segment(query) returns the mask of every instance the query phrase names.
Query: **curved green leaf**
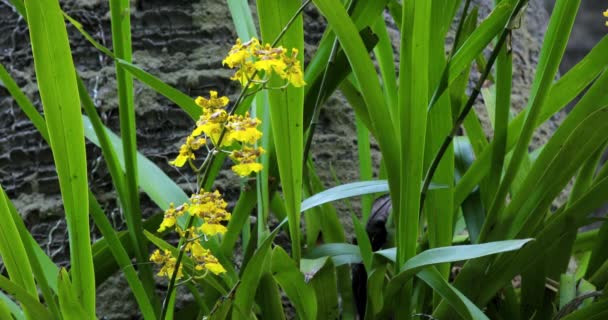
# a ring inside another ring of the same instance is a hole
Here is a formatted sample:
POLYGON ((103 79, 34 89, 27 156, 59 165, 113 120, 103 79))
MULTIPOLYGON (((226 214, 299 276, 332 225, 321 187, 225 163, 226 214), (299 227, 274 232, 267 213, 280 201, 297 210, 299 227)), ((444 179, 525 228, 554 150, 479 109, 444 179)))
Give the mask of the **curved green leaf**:
MULTIPOLYGON (((474 245, 468 245, 445 247, 437 248, 424 251, 408 260, 400 269, 400 273, 392 279, 389 283, 385 293, 385 297, 393 297, 410 278, 424 268, 438 264, 452 262, 468 260, 487 256, 521 249, 524 245, 533 239, 523 239, 521 240, 507 240, 474 245)), ((395 248, 376 252, 394 262, 396 257, 395 248)))
POLYGON ((26 289, 30 295, 37 297, 37 290, 29 260, 26 251, 23 240, 20 236, 15 223, 9 210, 8 202, 3 189, 0 185, 0 215, 4 217, 3 221, 0 225, 0 254, 4 265, 12 281, 26 289))
POLYGON ((56 166, 65 210, 70 240, 71 265, 73 272, 76 295, 90 318, 95 317, 95 291, 94 274, 89 231, 86 156, 82 123, 80 116, 80 105, 74 67, 63 16, 58 2, 50 0, 27 0, 25 2, 38 84, 49 134, 54 161, 56 166))
MULTIPOLYGON (((344 199, 363 195, 379 193, 385 193, 389 191, 388 180, 373 180, 371 181, 362 181, 345 184, 328 189, 314 195, 304 200, 301 206, 301 212, 305 211, 320 205, 331 202, 344 199)), ((445 186, 435 184, 431 184, 430 189, 438 189, 445 188, 445 186)))
POLYGON ((359 247, 355 245, 343 243, 332 243, 328 244, 324 244, 316 247, 311 250, 304 256, 308 259, 318 259, 327 257, 331 257, 333 262, 335 266, 339 266, 347 264, 362 263, 362 259, 359 247))
POLYGON ((274 278, 294 305, 299 319, 308 319, 310 320, 317 319, 317 301, 314 289, 305 282, 304 274, 299 269, 297 265, 281 247, 277 246, 272 252, 271 265, 271 270, 274 278))
POLYGON ((74 320, 85 319, 87 318, 86 313, 83 309, 77 297, 74 292, 69 276, 66 270, 63 268, 60 272, 58 282, 58 291, 59 303, 61 310, 62 318, 66 320, 74 320))
POLYGON ((263 271, 264 271, 264 265, 270 257, 269 252, 273 240, 283 224, 282 222, 271 234, 270 233, 257 249, 245 267, 241 271, 241 279, 236 290, 234 298, 232 311, 232 319, 248 319, 254 303, 255 293, 263 271))
POLYGON ((28 318, 35 319, 52 319, 53 317, 51 313, 37 300, 37 298, 31 295, 23 288, 7 278, 1 275, 0 276, 0 288, 7 293, 11 295, 28 310, 28 318))
POLYGON ((454 287, 445 280, 437 269, 432 266, 421 271, 416 276, 421 279, 443 298, 447 303, 451 305, 462 318, 474 320, 489 319, 476 305, 454 287))

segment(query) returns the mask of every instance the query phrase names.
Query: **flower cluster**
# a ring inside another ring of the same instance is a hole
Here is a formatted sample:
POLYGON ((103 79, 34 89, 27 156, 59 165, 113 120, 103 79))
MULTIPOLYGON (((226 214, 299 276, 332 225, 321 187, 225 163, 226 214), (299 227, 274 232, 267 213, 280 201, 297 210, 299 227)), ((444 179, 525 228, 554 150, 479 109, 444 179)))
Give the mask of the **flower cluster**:
POLYGON ((178 233, 185 234, 185 230, 180 227, 177 219, 185 214, 201 219, 199 221, 203 222, 201 226, 188 230, 192 237, 212 236, 218 234, 224 234, 227 230, 224 224, 230 220, 231 214, 226 210, 227 204, 218 191, 212 192, 207 192, 203 190, 191 196, 188 202, 183 204, 176 208, 172 202, 169 208, 165 211, 162 223, 157 231, 162 232, 168 229, 175 228, 178 233))
MULTIPOLYGON (((607 10, 603 12, 604 17, 608 18, 608 8, 607 10)), ((608 21, 606 21, 605 24, 608 28, 608 21)))
MULTIPOLYGON (((185 254, 189 254, 193 261, 197 263, 195 269, 200 271, 203 270, 209 270, 215 274, 219 274, 226 271, 209 250, 203 248, 199 241, 207 236, 212 236, 218 234, 224 234, 227 230, 225 224, 231 219, 231 214, 226 210, 227 204, 223 199, 219 191, 209 192, 202 190, 200 192, 192 195, 188 203, 185 203, 176 208, 172 202, 169 207, 165 212, 163 221, 157 231, 162 232, 173 227, 182 238, 189 237, 185 246, 185 254), (203 222, 199 227, 192 226, 185 230, 178 223, 178 218, 185 214, 198 218, 203 222)), ((168 250, 162 253, 157 249, 150 258, 150 260, 162 266, 158 275, 170 278, 175 268, 175 259, 168 250)), ((178 278, 181 278, 182 270, 178 270, 178 278)))
MULTIPOLYGON (((201 108, 201 115, 196 122, 196 126, 181 147, 176 158, 168 163, 176 167, 183 167, 187 162, 199 176, 209 161, 204 161, 199 169, 194 162, 201 149, 206 150, 208 157, 218 152, 226 152, 234 163, 232 170, 241 177, 246 177, 263 169, 262 164, 257 161, 265 151, 256 144, 263 134, 257 129, 261 121, 247 113, 243 115, 236 115, 226 110, 230 100, 224 96, 219 96, 218 91, 209 91, 209 97, 197 97, 194 102, 201 108)), ((227 272, 218 260, 202 243, 207 237, 226 233, 227 223, 231 218, 231 214, 226 210, 227 204, 218 191, 212 192, 201 190, 191 196, 188 202, 176 207, 172 202, 165 212, 163 220, 157 231, 163 232, 172 228, 180 236, 184 255, 195 263, 194 271, 209 271, 217 275, 227 272), (187 227, 183 227, 184 223, 182 216, 188 216, 187 227)), ((231 79, 238 81, 245 87, 249 83, 257 89, 277 89, 266 86, 270 78, 274 74, 285 81, 283 88, 289 85, 300 87, 305 85, 297 49, 287 50, 282 47, 274 48, 268 44, 262 46, 256 38, 244 43, 237 40, 222 64, 237 70, 231 79)), ((149 260, 161 266, 158 275, 171 279, 177 268, 176 278, 180 279, 185 275, 181 265, 169 250, 155 250, 149 260)))
POLYGON ((216 148, 223 147, 230 147, 239 142, 242 146, 241 150, 230 151, 230 156, 236 163, 232 168, 235 173, 243 177, 249 176, 253 172, 257 173, 262 169, 262 165, 257 162, 257 158, 265 151, 261 148, 257 148, 252 154, 251 149, 261 137, 262 133, 257 128, 260 123, 259 119, 250 117, 249 113, 242 115, 229 115, 224 108, 230 101, 226 96, 218 97, 217 91, 210 91, 209 98, 199 97, 194 101, 202 108, 202 114, 196 123, 196 127, 190 135, 186 138, 186 143, 181 146, 179 154, 176 159, 170 162, 170 164, 181 168, 187 161, 196 159, 195 152, 207 144, 208 139, 216 148), (245 153, 249 155, 245 158, 239 155, 245 153))
MULTIPOLYGON (((211 254, 210 250, 204 248, 198 241, 195 241, 187 244, 185 254, 189 254, 193 261, 196 263, 195 270, 200 271, 207 270, 217 275, 221 274, 226 272, 225 268, 221 265, 216 257, 211 254)), ((176 264, 176 259, 169 250, 161 251, 157 249, 153 253, 149 259, 156 264, 162 266, 157 276, 165 277, 169 279, 171 278, 175 270, 176 264)), ((180 264, 176 277, 177 281, 184 276, 182 264, 180 264)))
POLYGON ((231 79, 238 81, 244 86, 250 81, 253 83, 265 83, 272 73, 278 75, 279 77, 295 87, 301 87, 305 85, 303 74, 298 57, 299 51, 293 47, 289 53, 284 47, 278 47, 274 48, 269 44, 262 45, 257 38, 253 38, 243 44, 239 38, 222 63, 232 69, 236 68, 237 70, 231 79))

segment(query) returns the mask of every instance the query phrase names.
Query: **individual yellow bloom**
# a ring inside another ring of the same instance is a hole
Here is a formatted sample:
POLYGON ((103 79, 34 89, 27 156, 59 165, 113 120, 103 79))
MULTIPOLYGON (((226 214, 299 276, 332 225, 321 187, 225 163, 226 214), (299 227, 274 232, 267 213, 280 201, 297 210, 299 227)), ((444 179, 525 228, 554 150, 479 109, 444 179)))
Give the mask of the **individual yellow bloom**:
POLYGON ((241 42, 240 38, 236 40, 236 44, 232 47, 227 56, 222 62, 223 65, 228 65, 228 67, 233 68, 241 64, 245 60, 249 57, 249 53, 243 46, 241 42))
POLYGON ((199 229, 199 231, 208 236, 213 236, 217 234, 223 234, 228 230, 222 223, 230 220, 231 214, 224 210, 217 210, 215 211, 211 211, 205 212, 200 216, 204 219, 204 223, 199 229))
POLYGON ((246 163, 255 161, 259 156, 265 153, 265 151, 262 147, 258 147, 257 149, 245 146, 240 150, 236 150, 231 153, 230 156, 234 161, 237 161, 242 163, 244 162, 246 163))
POLYGON ((179 154, 175 160, 169 162, 170 165, 177 167, 183 167, 187 160, 190 159, 194 159, 195 157, 191 150, 190 149, 186 144, 184 144, 180 147, 180 151, 179 154))
POLYGON ((268 74, 273 71, 277 74, 282 78, 283 78, 285 74, 285 70, 287 67, 284 61, 278 58, 274 59, 270 59, 259 60, 254 63, 255 69, 259 71, 264 71, 268 74))
POLYGON ((270 76, 270 73, 273 72, 283 79, 285 76, 285 70, 287 66, 282 58, 286 51, 283 47, 273 48, 268 43, 264 47, 254 52, 254 56, 258 59, 254 64, 256 70, 265 72, 267 76, 270 76))
POLYGON ((229 117, 226 127, 228 130, 225 139, 227 145, 231 145, 235 141, 248 144, 254 144, 261 138, 262 134, 256 127, 261 123, 259 119, 255 118, 250 118, 249 113, 244 114, 246 115, 234 115, 229 117))
POLYGON ((201 270, 206 269, 217 275, 221 274, 226 272, 226 271, 215 256, 213 256, 210 250, 204 248, 196 241, 192 246, 192 251, 191 249, 192 256, 195 262, 197 262, 197 266, 195 267, 197 270, 201 270))
MULTIPOLYGON (((607 10, 603 12, 604 17, 608 18, 608 8, 607 10)), ((608 21, 604 23, 606 24, 605 25, 608 27, 608 21)))
POLYGON ((170 165, 178 167, 182 167, 186 163, 188 159, 195 159, 194 151, 199 149, 207 142, 204 138, 193 136, 195 135, 190 135, 187 138, 187 142, 180 147, 180 151, 178 157, 174 160, 169 162, 170 165))
MULTIPOLYGON (((247 61, 246 60, 230 79, 236 81, 240 82, 242 86, 246 86, 250 80, 254 80, 259 81, 260 77, 256 73, 256 68, 253 62, 247 61), (255 78, 254 76, 255 73, 255 78)), ((255 84, 251 82, 250 87, 255 84)))
POLYGON ((248 176, 253 172, 260 172, 263 168, 262 164, 256 162, 260 155, 266 152, 263 148, 259 147, 256 149, 244 146, 241 150, 236 150, 231 153, 230 156, 232 160, 239 163, 232 166, 232 170, 238 175, 242 177, 248 176))
MULTIPOLYGON (((164 250, 164 253, 161 253, 158 249, 153 252, 149 260, 156 264, 161 265, 161 269, 157 275, 159 276, 166 277, 169 279, 171 278, 175 270, 176 260, 171 254, 170 250, 164 250)), ((176 279, 179 279, 183 277, 182 267, 181 263, 176 276, 176 279)))
POLYGON ((189 208, 189 211, 192 216, 196 216, 202 219, 204 223, 198 230, 208 236, 212 236, 218 233, 222 234, 226 232, 226 227, 221 223, 229 221, 231 217, 230 213, 226 211, 227 204, 223 199, 221 195, 217 190, 213 193, 202 190, 197 194, 193 194, 190 200, 191 204, 189 208))
POLYGON ((182 216, 187 209, 188 209, 188 205, 186 204, 180 206, 176 208, 175 208, 173 203, 170 203, 170 207, 165 211, 163 220, 157 232, 162 232, 166 230, 167 228, 171 228, 175 225, 177 221, 177 217, 182 216))
POLYGON ((237 164, 232 166, 231 169, 238 175, 242 177, 246 177, 250 175, 253 172, 257 173, 259 172, 263 169, 263 165, 259 163, 240 163, 242 164, 237 164))
POLYGON ((161 264, 164 263, 165 259, 165 256, 161 254, 160 250, 156 249, 150 257, 150 261, 151 261, 157 264, 161 264))
POLYGON ((273 60, 280 60, 281 56, 285 54, 286 50, 282 47, 273 48, 270 44, 266 44, 263 48, 260 48, 254 51, 253 54, 258 60, 263 60, 261 61, 268 60, 266 61, 273 60))
POLYGON ((283 60, 286 66, 285 74, 283 78, 285 79, 295 87, 301 87, 305 85, 304 76, 302 71, 301 66, 297 58, 299 51, 293 47, 291 56, 283 55, 283 60))
MULTIPOLYGON (((207 109, 200 117, 196 124, 197 126, 191 135, 196 137, 204 133, 208 137, 210 137, 213 143, 217 144, 222 132, 223 128, 228 116, 225 110, 215 110, 207 109)), ((222 145, 225 146, 232 144, 224 139, 223 138, 222 145)))
POLYGON ((251 40, 243 44, 240 39, 236 39, 236 44, 232 47, 227 56, 221 64, 226 65, 230 68, 240 67, 245 61, 251 57, 253 53, 259 46, 259 42, 256 38, 252 38, 251 40))
POLYGON ((218 98, 218 92, 216 91, 211 90, 209 99, 203 98, 205 97, 200 97, 200 96, 195 99, 196 104, 200 106, 201 108, 206 109, 217 109, 225 107, 229 102, 229 98, 225 96, 223 96, 218 98))

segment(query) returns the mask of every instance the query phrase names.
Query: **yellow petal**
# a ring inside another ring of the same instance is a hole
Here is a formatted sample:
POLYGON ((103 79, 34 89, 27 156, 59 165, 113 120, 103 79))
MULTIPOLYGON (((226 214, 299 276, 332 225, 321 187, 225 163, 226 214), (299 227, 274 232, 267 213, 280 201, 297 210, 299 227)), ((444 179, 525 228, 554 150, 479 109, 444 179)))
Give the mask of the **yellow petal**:
POLYGON ((231 135, 234 140, 244 143, 251 144, 255 144, 262 136, 262 132, 261 132, 255 128, 248 128, 244 130, 235 131, 231 132, 231 135))
POLYGON ((200 228, 203 233, 209 236, 212 236, 218 233, 223 234, 227 231, 226 227, 220 224, 214 224, 204 223, 200 228))
POLYGON ((226 271, 222 265, 218 263, 207 263, 203 266, 207 269, 213 273, 217 275, 222 274, 220 273, 225 273, 226 271))
POLYGON ((169 162, 170 165, 178 167, 183 167, 189 157, 187 155, 183 155, 181 154, 174 160, 169 162))
POLYGON ((260 172, 263 168, 262 164, 258 163, 246 163, 244 164, 239 164, 232 166, 232 170, 238 175, 242 177, 244 177, 248 176, 253 172, 260 172))
POLYGON ((176 222, 176 218, 174 217, 165 217, 160 225, 159 230, 158 228, 157 232, 162 232, 166 230, 168 228, 170 228, 174 226, 176 222))

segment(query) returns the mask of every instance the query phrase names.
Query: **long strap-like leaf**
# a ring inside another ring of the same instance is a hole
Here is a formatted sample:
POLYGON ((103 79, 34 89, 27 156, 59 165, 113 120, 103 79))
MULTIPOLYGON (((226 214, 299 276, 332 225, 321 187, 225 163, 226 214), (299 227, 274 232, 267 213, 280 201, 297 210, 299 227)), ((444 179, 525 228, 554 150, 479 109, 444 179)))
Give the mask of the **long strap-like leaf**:
POLYGON ((65 25, 58 1, 50 0, 27 0, 25 4, 27 12, 36 73, 54 158, 57 171, 68 225, 73 283, 76 294, 88 316, 92 318, 95 316, 95 291, 94 274, 90 242, 89 228, 86 157, 83 129, 80 117, 80 106, 74 68, 65 25))

